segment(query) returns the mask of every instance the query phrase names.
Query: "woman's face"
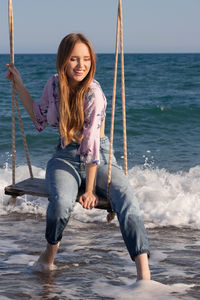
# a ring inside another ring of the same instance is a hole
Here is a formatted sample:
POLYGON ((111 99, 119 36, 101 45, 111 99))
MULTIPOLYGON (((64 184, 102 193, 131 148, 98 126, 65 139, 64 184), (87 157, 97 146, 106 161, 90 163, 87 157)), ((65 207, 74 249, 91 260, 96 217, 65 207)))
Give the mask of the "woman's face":
POLYGON ((69 80, 69 84, 74 87, 86 77, 90 70, 91 64, 91 58, 88 46, 85 44, 81 42, 77 42, 75 45, 70 57, 67 68, 67 75, 69 80))

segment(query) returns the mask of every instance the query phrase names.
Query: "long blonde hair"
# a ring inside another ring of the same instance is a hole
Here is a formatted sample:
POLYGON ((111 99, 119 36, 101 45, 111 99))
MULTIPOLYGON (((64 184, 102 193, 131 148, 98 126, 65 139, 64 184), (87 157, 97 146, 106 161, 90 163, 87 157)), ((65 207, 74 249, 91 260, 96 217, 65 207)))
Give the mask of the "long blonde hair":
POLYGON ((64 37, 61 42, 58 49, 56 65, 59 79, 59 126, 60 134, 64 141, 65 146, 71 142, 80 142, 83 137, 84 114, 83 107, 83 103, 86 92, 90 84, 94 77, 96 65, 96 60, 94 51, 88 39, 82 34, 78 33, 79 34, 73 33, 64 37), (89 72, 85 78, 79 83, 75 89, 72 89, 69 84, 69 80, 67 76, 67 68, 70 57, 74 47, 77 42, 81 42, 85 44, 88 48, 90 53, 91 65, 89 72))

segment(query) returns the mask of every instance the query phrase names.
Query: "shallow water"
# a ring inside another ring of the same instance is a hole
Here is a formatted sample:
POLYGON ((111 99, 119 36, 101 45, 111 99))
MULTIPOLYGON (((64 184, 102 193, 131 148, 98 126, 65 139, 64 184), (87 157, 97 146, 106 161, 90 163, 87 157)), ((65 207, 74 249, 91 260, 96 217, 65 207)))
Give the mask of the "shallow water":
MULTIPOLYGON (((9 168, 1 169, 0 210, 0 233, 1 237, 0 246, 0 298, 11 299, 107 299, 129 300, 139 290, 146 291, 153 299, 163 300, 174 299, 168 289, 176 291, 175 296, 179 299, 200 299, 200 264, 199 260, 200 254, 200 225, 199 220, 200 204, 198 200, 200 194, 199 175, 199 167, 191 168, 189 172, 175 173, 170 173, 165 170, 135 167, 129 171, 130 182, 139 201, 147 229, 151 253, 150 262, 151 271, 153 280, 167 286, 154 286, 154 282, 148 287, 135 287, 136 275, 135 265, 131 260, 124 245, 116 219, 109 225, 106 221, 107 211, 94 209, 90 211, 85 210, 77 203, 69 223, 64 233, 63 240, 56 259, 57 269, 49 274, 44 274, 34 271, 33 265, 36 261, 46 242, 44 237, 46 208, 48 202, 46 198, 27 196, 18 198, 15 206, 9 204, 10 197, 4 195, 3 187, 10 183, 11 172, 9 168), (158 295, 153 294, 158 290, 158 295)), ((17 180, 23 180, 27 175, 27 168, 20 165, 17 169, 17 180)), ((44 169, 34 167, 33 170, 36 177, 44 177, 44 169)), ((137 300, 146 300, 142 292, 140 299, 137 295, 137 300)))
MULTIPOLYGON (((44 217, 13 213, 9 215, 0 217, 0 233, 2 238, 0 244, 0 299, 100 299, 129 299, 132 292, 134 296, 134 288, 133 284, 136 280, 136 271, 134 263, 130 259, 125 247, 116 221, 110 224, 98 222, 85 223, 77 220, 72 217, 65 232, 56 260, 57 269, 49 273, 42 273, 34 270, 33 265, 45 245, 44 234, 45 222, 44 217)), ((199 260, 200 254, 200 231, 187 228, 163 227, 159 228, 148 229, 148 234, 151 252, 150 265, 153 280, 166 285, 176 292, 170 295, 159 286, 161 294, 153 299, 173 299, 172 295, 182 299, 200 299, 200 264, 199 260), (167 298, 158 298, 162 296, 167 298)), ((155 293, 153 284, 149 293, 155 293)))

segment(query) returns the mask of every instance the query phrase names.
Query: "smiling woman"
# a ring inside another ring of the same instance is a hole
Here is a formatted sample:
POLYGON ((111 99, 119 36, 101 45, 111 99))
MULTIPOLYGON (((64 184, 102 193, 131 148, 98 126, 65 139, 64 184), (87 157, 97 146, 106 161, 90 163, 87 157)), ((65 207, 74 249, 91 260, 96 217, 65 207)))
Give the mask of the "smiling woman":
MULTIPOLYGON (((107 194, 108 170, 112 165, 112 178, 109 182, 109 198, 112 209, 117 214, 123 238, 131 258, 136 264, 138 280, 145 279, 150 279, 150 272, 148 262, 149 248, 145 229, 138 202, 133 192, 127 177, 118 165, 112 151, 107 151, 110 147, 109 139, 104 134, 107 101, 99 83, 94 78, 96 65, 95 54, 89 40, 82 34, 71 33, 63 38, 59 46, 57 56, 57 73, 50 77, 45 86, 39 104, 34 100, 24 85, 19 72, 13 64, 8 65, 7 79, 12 83, 13 91, 17 92, 21 101, 31 118, 37 130, 42 131, 49 125, 58 130, 60 136, 56 151, 48 162, 46 170, 46 185, 49 198, 46 221, 46 234, 47 246, 45 251, 39 256, 38 263, 41 269, 54 270, 54 260, 65 228, 73 210, 80 186, 84 185, 85 189, 78 202, 86 209, 91 209, 97 206, 98 201, 97 192, 105 198, 107 194)), ((122 23, 121 0, 119 0, 119 10, 117 26, 117 41, 116 46, 118 49, 118 40, 119 26, 122 33, 122 23)), ((121 55, 122 63, 122 78, 124 78, 123 61, 123 55, 121 55)), ((122 34, 120 34, 121 50, 123 43, 122 34)), ((118 54, 116 50, 116 67, 118 54)), ((115 84, 116 82, 116 71, 115 73, 115 84)))
MULTIPOLYGON (((80 142, 83 136, 81 133, 81 128, 83 127, 84 119, 84 113, 82 109, 82 103, 83 95, 85 94, 94 75, 96 65, 95 54, 90 42, 81 34, 72 34, 63 38, 58 49, 57 60, 57 67, 59 79, 59 89, 60 103, 59 107, 60 119, 60 133, 66 145, 70 140, 80 142), (69 101, 67 100, 69 96, 69 101)), ((89 150, 86 149, 84 152, 89 150)))
POLYGON ((70 85, 76 87, 78 83, 79 82, 83 80, 86 75, 87 77, 87 75, 90 70, 91 64, 90 53, 88 47, 83 43, 77 43, 74 48, 71 54, 67 69, 67 73, 70 83, 70 85), (80 55, 81 52, 81 57, 80 55))
MULTIPOLYGON (((48 162, 46 172, 46 183, 49 200, 47 211, 46 233, 47 247, 38 260, 40 267, 50 270, 54 268, 54 260, 64 231, 74 207, 80 185, 85 185, 85 192, 80 196, 79 201, 84 208, 91 209, 97 205, 98 199, 96 192, 105 197, 107 193, 107 181, 109 154, 109 139, 104 135, 105 121, 105 114, 107 101, 99 83, 94 79, 95 67, 95 56, 88 40, 83 34, 68 34, 62 41, 58 49, 57 60, 57 67, 58 73, 50 77, 45 87, 39 104, 33 99, 24 85, 17 69, 12 65, 8 65, 7 77, 12 83, 27 111, 32 119, 37 130, 42 131, 48 124, 60 131, 60 139, 56 151, 48 162)), ((128 179, 117 163, 113 154, 112 158, 112 179, 110 183, 110 203, 112 208, 117 214, 123 238, 131 257, 136 263, 138 279, 150 279, 150 273, 148 265, 148 257, 149 251, 147 237, 137 199, 134 195, 128 179)))

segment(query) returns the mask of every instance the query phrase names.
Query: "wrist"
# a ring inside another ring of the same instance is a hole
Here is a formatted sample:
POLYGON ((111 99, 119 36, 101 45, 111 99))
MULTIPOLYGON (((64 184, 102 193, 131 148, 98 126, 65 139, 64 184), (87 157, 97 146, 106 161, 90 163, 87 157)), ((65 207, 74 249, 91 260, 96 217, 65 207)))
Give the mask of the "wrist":
POLYGON ((88 187, 86 186, 85 192, 88 193, 94 193, 95 192, 94 188, 90 187, 88 187))
POLYGON ((97 166, 92 164, 91 165, 87 164, 86 165, 86 190, 85 188, 86 192, 88 192, 95 193, 96 183, 96 178, 97 166))

